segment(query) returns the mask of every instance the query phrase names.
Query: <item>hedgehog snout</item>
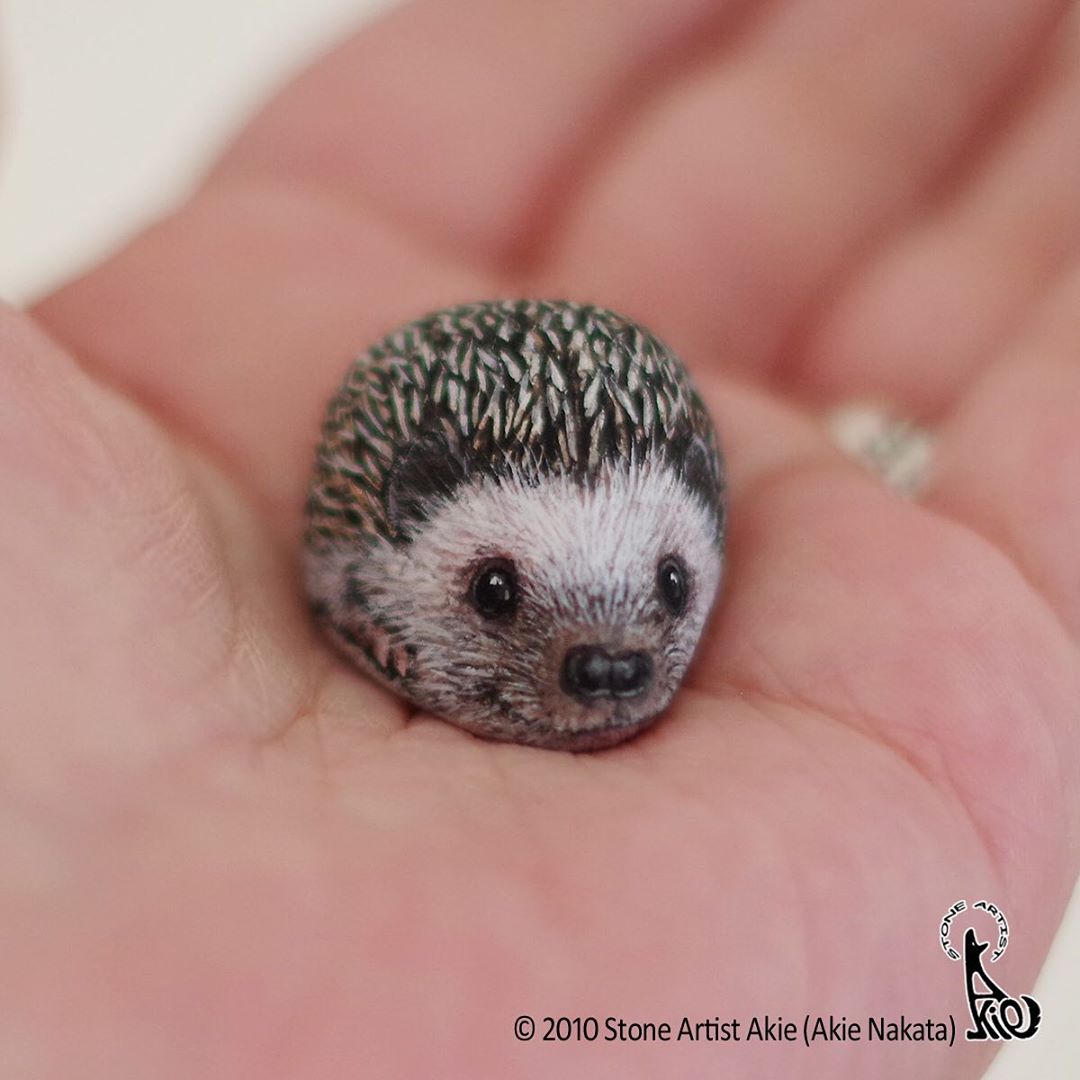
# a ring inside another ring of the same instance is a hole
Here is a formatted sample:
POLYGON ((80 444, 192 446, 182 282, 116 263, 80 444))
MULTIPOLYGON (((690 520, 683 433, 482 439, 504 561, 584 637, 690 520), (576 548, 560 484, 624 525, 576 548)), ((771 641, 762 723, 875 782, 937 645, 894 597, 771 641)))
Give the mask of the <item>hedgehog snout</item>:
POLYGON ((579 645, 567 650, 560 673, 560 686, 564 692, 581 701, 588 703, 604 698, 636 698, 645 691, 652 680, 653 666, 649 655, 641 651, 612 653, 599 645, 579 645))

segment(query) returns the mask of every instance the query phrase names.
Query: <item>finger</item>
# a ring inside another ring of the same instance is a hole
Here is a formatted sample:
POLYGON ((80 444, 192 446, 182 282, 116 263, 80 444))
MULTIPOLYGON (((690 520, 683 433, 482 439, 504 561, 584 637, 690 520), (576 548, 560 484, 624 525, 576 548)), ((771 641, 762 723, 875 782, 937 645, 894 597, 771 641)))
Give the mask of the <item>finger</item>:
MULTIPOLYGON (((750 498, 755 491, 777 476, 799 469, 834 468, 840 473, 856 471, 853 463, 830 441, 822 424, 749 383, 703 371, 698 383, 702 396, 718 428, 722 449, 728 462, 726 485, 730 498, 737 501, 750 498)), ((692 365, 704 370, 703 362, 692 365)))
POLYGON ((36 307, 49 329, 86 363, 211 453, 243 482, 275 525, 292 537, 296 531, 324 404, 355 356, 397 324, 433 308, 498 291, 492 283, 435 258, 374 219, 354 213, 352 209, 277 185, 222 183, 212 185, 176 215, 142 235, 116 257, 36 307))
POLYGON ((269 556, 254 544, 247 545, 249 580, 226 561, 224 547, 252 530, 232 499, 224 500, 215 519, 210 512, 214 482, 208 470, 193 479, 192 468, 138 412, 94 383, 26 320, 7 310, 0 311, 0 500, 5 512, 0 536, 0 754, 5 770, 5 791, 20 794, 65 790, 72 801, 108 797, 110 776, 226 733, 253 732, 276 720, 273 707, 291 708, 303 690, 304 673, 285 657, 282 638, 289 621, 287 604, 280 602, 273 621, 261 615, 275 595, 275 576, 266 572, 269 556))
POLYGON ((783 5, 730 55, 726 53, 659 103, 620 146, 613 162, 567 224, 562 246, 544 278, 554 290, 587 295, 640 316, 682 347, 709 349, 728 367, 760 371, 776 359, 813 300, 875 236, 913 206, 971 143, 990 109, 1026 71, 1065 4, 1056 2, 940 4, 933 0, 838 0, 829 4, 794 2, 783 5))
POLYGON ((1049 602, 1074 638, 1080 639, 1080 449, 1080 266, 1078 262, 1022 333, 952 413, 940 431, 939 462, 929 500, 976 529, 1015 558, 1031 582, 1049 602))
POLYGON ((1036 89, 987 160, 917 228, 883 251, 843 294, 783 374, 802 389, 827 399, 845 395, 880 396, 922 415, 946 407, 995 354, 1080 247, 1080 200, 1075 196, 1080 172, 1080 33, 1070 24, 1036 89))
POLYGON ((527 247, 552 197, 564 187, 577 159, 591 159, 597 135, 652 86, 689 46, 750 0, 636 0, 582 4, 527 0, 509 5, 498 0, 411 3, 348 43, 296 81, 241 138, 221 166, 221 175, 276 175, 384 212, 394 221, 452 251, 492 265, 527 247))

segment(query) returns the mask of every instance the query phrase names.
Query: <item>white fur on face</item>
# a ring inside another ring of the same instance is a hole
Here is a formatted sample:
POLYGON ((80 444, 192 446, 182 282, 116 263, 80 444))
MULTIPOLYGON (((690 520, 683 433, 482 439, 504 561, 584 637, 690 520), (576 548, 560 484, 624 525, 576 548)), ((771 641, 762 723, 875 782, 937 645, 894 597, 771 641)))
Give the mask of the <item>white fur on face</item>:
MULTIPOLYGON (((669 703, 693 655, 718 588, 722 562, 710 512, 669 467, 647 463, 635 469, 606 466, 588 487, 570 477, 477 479, 434 508, 409 545, 395 546, 383 541, 367 554, 343 550, 309 557, 309 588, 325 604, 331 625, 360 625, 373 617, 380 664, 398 655, 409 673, 397 686, 418 704, 478 734, 550 746, 591 748, 620 741, 655 717, 669 703), (559 675, 567 649, 588 643, 611 650, 648 652, 655 669, 651 686, 637 698, 583 704, 562 692, 559 675), (479 566, 493 557, 513 562, 520 590, 519 609, 509 619, 486 619, 470 604, 470 585, 479 566), (684 613, 674 617, 663 604, 657 586, 658 564, 668 555, 677 555, 690 572, 690 596, 684 613), (353 597, 362 596, 366 612, 348 600, 350 581, 353 597)), ((341 647, 371 670, 372 665, 337 635, 341 647)))

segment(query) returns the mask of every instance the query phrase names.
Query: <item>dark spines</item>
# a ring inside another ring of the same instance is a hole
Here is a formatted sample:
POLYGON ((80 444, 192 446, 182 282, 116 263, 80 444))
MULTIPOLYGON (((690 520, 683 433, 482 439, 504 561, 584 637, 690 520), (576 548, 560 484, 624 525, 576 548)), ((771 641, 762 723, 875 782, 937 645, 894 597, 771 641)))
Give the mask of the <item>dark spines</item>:
POLYGON ((663 453, 681 469, 688 445, 704 447, 707 470, 686 461, 685 480, 720 517, 720 472, 711 422, 683 368, 661 342, 640 326, 608 310, 565 302, 523 300, 476 303, 436 312, 389 335, 356 363, 328 408, 309 507, 309 541, 326 541, 358 531, 371 537, 401 535, 407 520, 423 518, 425 495, 447 495, 474 470, 531 474, 566 473, 586 479, 607 461, 629 465, 663 453), (388 482, 413 441, 433 438, 445 447, 446 468, 438 470, 434 486, 421 484, 411 499, 401 497, 406 485, 388 482))
POLYGON ((392 534, 407 539, 409 525, 426 519, 434 500, 448 498, 467 477, 469 471, 467 462, 442 433, 437 431, 422 434, 399 449, 387 476, 382 497, 392 534))
POLYGON ((683 483, 702 500, 704 504, 714 510, 718 537, 723 533, 725 514, 725 482, 722 459, 716 445, 702 438, 700 434, 695 433, 671 445, 668 451, 669 459, 676 468, 683 483))

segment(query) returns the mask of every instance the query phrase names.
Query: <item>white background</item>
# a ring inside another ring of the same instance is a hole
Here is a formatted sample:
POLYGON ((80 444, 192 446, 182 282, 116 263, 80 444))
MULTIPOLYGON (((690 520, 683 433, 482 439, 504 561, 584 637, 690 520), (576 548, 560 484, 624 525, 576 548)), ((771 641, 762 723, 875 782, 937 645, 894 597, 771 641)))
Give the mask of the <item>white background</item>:
MULTIPOLYGON (((0 173, 0 297, 22 303, 85 264, 181 193, 231 130, 269 88, 326 41, 394 0, 64 0, 3 0, 4 115, 0 173)), ((1042 1030, 1033 1041, 1008 1047, 987 1075, 994 1080, 1065 1080, 1080 1075, 1080 903, 1077 897, 1035 992, 1045 1009, 1042 1030)))

